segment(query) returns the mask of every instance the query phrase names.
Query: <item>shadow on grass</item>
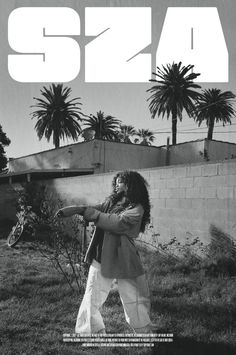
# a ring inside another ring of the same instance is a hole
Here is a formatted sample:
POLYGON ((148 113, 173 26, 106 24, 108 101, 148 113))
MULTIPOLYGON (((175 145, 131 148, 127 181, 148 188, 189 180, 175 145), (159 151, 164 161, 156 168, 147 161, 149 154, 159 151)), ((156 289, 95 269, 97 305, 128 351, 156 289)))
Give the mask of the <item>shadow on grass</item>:
POLYGON ((177 304, 174 299, 166 301, 164 300, 152 300, 152 311, 163 315, 169 317, 174 320, 174 323, 178 322, 182 323, 188 321, 197 322, 203 326, 208 330, 213 332, 220 331, 223 329, 232 328, 233 324, 236 328, 236 309, 231 306, 226 307, 225 305, 199 304, 200 305, 188 304, 180 301, 179 300, 177 304))
POLYGON ((20 299, 25 298, 23 299, 28 299, 32 298, 32 293, 35 295, 36 291, 41 292, 41 291, 44 287, 48 287, 59 286, 66 284, 66 281, 63 279, 52 279, 46 280, 37 278, 33 279, 29 278, 25 278, 21 280, 16 284, 6 287, 0 288, 0 301, 5 301, 11 298, 15 297, 20 299))
MULTIPOLYGON (((26 259, 22 258, 22 264, 19 259, 17 254, 15 257, 16 262, 15 265, 13 261, 12 255, 14 255, 14 251, 10 249, 11 260, 6 258, 5 269, 3 270, 2 281, 0 284, 0 301, 6 301, 13 298, 19 299, 23 299, 28 300, 32 298, 37 294, 41 294, 42 297, 47 297, 47 293, 49 295, 54 286, 57 289, 66 286, 67 284, 66 280, 54 270, 50 273, 47 268, 47 264, 46 264, 41 261, 45 268, 44 270, 39 270, 38 264, 32 264, 30 259, 26 259)), ((54 294, 52 295, 56 297, 58 295, 54 294)), ((35 256, 34 259, 35 262, 35 256)))

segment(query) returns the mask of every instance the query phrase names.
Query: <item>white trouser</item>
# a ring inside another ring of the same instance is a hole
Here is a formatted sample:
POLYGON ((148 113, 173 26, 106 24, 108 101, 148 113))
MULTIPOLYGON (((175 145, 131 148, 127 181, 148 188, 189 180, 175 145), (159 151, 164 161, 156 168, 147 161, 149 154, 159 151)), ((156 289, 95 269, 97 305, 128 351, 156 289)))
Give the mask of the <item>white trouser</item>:
MULTIPOLYGON (((103 277, 101 273, 101 265, 97 262, 94 259, 90 267, 85 293, 79 310, 76 323, 75 332, 81 334, 89 334, 101 332, 105 332, 105 326, 101 315, 99 309, 105 301, 108 295, 112 285, 113 279, 103 277)), ((118 289, 123 306, 126 320, 136 333, 141 333, 150 332, 149 324, 151 323, 149 315, 150 308, 149 291, 145 275, 138 276, 140 277, 129 279, 117 279, 118 289)))

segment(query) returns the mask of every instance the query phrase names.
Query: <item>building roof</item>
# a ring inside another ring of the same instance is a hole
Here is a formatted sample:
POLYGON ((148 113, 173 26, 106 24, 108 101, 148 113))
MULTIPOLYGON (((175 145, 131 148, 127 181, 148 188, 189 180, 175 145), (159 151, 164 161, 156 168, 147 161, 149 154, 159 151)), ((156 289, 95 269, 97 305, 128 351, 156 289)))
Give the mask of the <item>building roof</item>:
POLYGON ((20 182, 32 180, 51 179, 62 177, 68 177, 75 176, 92 174, 94 173, 94 169, 90 168, 80 168, 78 169, 29 169, 24 171, 16 172, 5 172, 1 174, 0 175, 0 183, 5 183, 9 181, 10 178, 13 182, 20 182))
POLYGON ((145 145, 138 144, 123 142, 119 142, 107 140, 105 139, 96 138, 86 141, 79 142, 73 143, 66 145, 61 146, 57 148, 52 148, 50 149, 37 152, 28 154, 23 156, 17 157, 11 157, 10 156, 9 161, 14 160, 25 158, 32 156, 39 155, 45 153, 49 153, 47 152, 58 150, 56 151, 62 150, 66 150, 64 149, 70 148, 74 146, 90 144, 91 142, 102 141, 106 143, 112 144, 129 145, 135 146, 139 148, 147 148, 156 149, 161 147, 162 146, 148 145, 147 146, 145 145))

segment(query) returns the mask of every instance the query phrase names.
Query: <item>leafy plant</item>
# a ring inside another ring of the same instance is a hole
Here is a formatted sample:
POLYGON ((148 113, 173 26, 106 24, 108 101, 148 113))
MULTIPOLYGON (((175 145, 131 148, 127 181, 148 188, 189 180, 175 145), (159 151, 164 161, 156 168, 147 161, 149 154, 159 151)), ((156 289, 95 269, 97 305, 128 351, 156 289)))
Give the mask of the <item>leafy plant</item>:
POLYGON ((3 130, 1 124, 0 126, 0 173, 5 167, 6 169, 7 163, 7 157, 6 157, 4 148, 7 146, 9 146, 11 142, 9 138, 8 138, 6 134, 3 130))
POLYGON ((84 261, 84 251, 83 240, 86 227, 85 223, 81 219, 81 217, 74 216, 68 221, 57 219, 59 220, 54 219, 51 230, 52 234, 52 244, 49 252, 39 245, 38 248, 42 255, 50 261, 55 269, 66 279, 71 289, 80 293, 84 290, 88 271, 88 265, 84 261))
POLYGON ((179 241, 174 235, 169 241, 163 242, 158 239, 160 235, 151 228, 152 238, 152 242, 149 243, 140 239, 140 246, 142 250, 144 250, 143 246, 149 247, 149 255, 151 247, 154 252, 152 256, 155 260, 152 263, 155 267, 156 272, 160 274, 175 273, 179 273, 187 275, 193 273, 199 272, 206 276, 216 277, 220 276, 229 277, 236 276, 236 244, 231 237, 212 225, 210 229, 211 237, 211 243, 205 244, 199 239, 200 238, 188 233, 184 241, 179 241))
POLYGON ((32 182, 26 184, 23 191, 20 193, 18 201, 18 218, 25 218, 30 241, 32 241, 41 254, 50 261, 53 266, 67 281, 71 288, 80 292, 84 289, 88 266, 83 262, 84 256, 84 242, 86 231, 86 226, 82 219, 77 216, 64 220, 55 217, 55 213, 62 205, 62 201, 48 191, 44 185, 32 182))

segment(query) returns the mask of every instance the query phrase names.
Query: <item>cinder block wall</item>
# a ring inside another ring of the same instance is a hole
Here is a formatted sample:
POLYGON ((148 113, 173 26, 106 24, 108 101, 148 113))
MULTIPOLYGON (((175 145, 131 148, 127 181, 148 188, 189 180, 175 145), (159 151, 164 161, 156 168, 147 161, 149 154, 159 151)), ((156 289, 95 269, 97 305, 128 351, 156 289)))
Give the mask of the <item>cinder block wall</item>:
POLYGON ((146 172, 151 188, 150 193, 152 201, 152 221, 154 232, 160 235, 159 239, 168 240, 173 237, 177 237, 178 240, 183 241, 188 237, 198 237, 204 242, 209 242, 211 237, 210 233, 211 227, 215 227, 225 233, 236 239, 236 160, 228 162, 205 164, 198 164, 151 170, 146 172))
MULTIPOLYGON (((188 237, 198 237, 205 242, 210 242, 210 228, 213 226, 228 234, 236 240, 236 160, 213 163, 202 163, 189 165, 173 166, 138 170, 147 180, 150 185, 150 195, 152 207, 152 223, 153 227, 148 230, 145 236, 148 241, 152 239, 153 234, 157 234, 160 241, 167 241, 173 237, 183 241, 188 237)), ((59 197, 63 200, 65 205, 69 204, 86 203, 90 204, 102 202, 105 197, 111 192, 111 183, 114 173, 106 173, 86 176, 66 178, 61 178, 45 181, 41 181, 51 190, 57 193, 59 197)))
MULTIPOLYGON (((151 240, 153 234, 158 234, 161 241, 166 241, 173 237, 183 241, 188 237, 198 237, 205 242, 210 242, 210 230, 211 225, 236 238, 236 160, 214 163, 207 163, 138 170, 146 179, 150 186, 150 195, 152 207, 152 227, 146 232, 146 239, 151 240)), ((103 174, 69 178, 65 179, 57 179, 47 182, 51 189, 57 192, 66 203, 94 203, 101 202, 111 191, 111 183, 114 173, 103 174)))

